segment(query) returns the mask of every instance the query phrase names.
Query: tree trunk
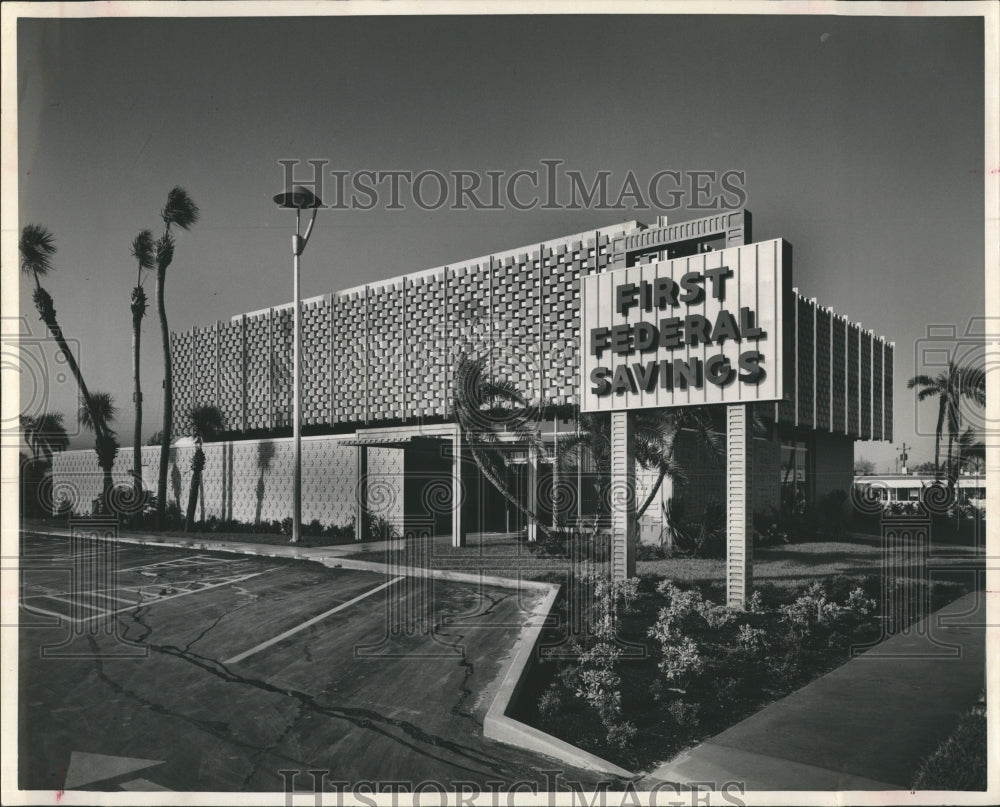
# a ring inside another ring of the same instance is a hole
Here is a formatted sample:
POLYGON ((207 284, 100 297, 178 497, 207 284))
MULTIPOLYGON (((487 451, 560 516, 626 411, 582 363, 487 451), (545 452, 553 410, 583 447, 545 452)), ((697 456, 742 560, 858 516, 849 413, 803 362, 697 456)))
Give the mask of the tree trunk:
POLYGON ((100 448, 106 438, 103 420, 96 410, 78 364, 66 341, 61 328, 58 324, 52 298, 36 281, 36 289, 34 293, 34 302, 42 320, 55 340, 65 358, 71 373, 77 382, 84 405, 88 409, 94 428, 98 459, 103 472, 104 506, 107 510, 108 500, 112 484, 111 470, 105 466, 100 448))
POLYGON ((636 514, 636 519, 641 518, 648 508, 659 491, 667 474, 666 469, 661 467, 658 476, 657 480, 649 494, 636 514))
POLYGON ((140 374, 140 359, 141 327, 144 310, 137 310, 136 296, 133 296, 133 338, 132 342, 133 356, 133 365, 134 401, 135 421, 133 437, 133 482, 137 503, 140 499, 143 491, 142 478, 142 396, 140 374))
POLYGON ((941 469, 940 462, 940 444, 944 425, 944 421, 946 402, 943 394, 939 404, 939 411, 936 429, 935 442, 935 475, 940 478, 941 469))
POLYGON ((162 530, 164 523, 166 502, 169 455, 172 427, 172 360, 170 348, 169 333, 164 301, 165 268, 157 270, 156 296, 164 362, 163 401, 163 423, 160 449, 157 492, 157 522, 162 530))
POLYGON ((196 512, 202 473, 205 463, 205 456, 200 445, 197 448, 191 464, 192 471, 192 475, 187 506, 185 522, 185 532, 190 532, 193 526, 195 513, 196 512))

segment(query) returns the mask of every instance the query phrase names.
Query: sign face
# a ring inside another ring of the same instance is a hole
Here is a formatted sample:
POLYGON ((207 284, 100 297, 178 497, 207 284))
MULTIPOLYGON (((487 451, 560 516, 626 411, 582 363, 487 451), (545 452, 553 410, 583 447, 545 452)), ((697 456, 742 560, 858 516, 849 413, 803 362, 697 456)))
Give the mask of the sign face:
POLYGON ((779 238, 769 241, 620 269, 582 279, 581 378, 580 404, 583 412, 779 400, 783 397, 786 373, 792 370, 792 362, 786 354, 785 311, 792 301, 790 245, 779 238))

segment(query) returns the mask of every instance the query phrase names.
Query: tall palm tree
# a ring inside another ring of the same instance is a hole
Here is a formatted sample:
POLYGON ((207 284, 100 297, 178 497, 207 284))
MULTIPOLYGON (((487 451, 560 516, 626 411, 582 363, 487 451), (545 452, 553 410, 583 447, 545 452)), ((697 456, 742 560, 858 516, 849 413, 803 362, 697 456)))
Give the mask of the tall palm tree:
POLYGON ((143 285, 145 277, 143 273, 155 267, 154 239, 150 230, 142 230, 133 241, 130 250, 132 257, 138 262, 137 281, 131 293, 132 335, 134 402, 135 418, 133 444, 133 475, 134 489, 137 496, 142 493, 142 407, 143 401, 140 376, 140 350, 142 321, 147 311, 147 298, 143 285))
POLYGON ((950 361, 947 368, 934 377, 923 374, 912 377, 907 384, 909 389, 918 388, 918 402, 934 396, 938 398, 938 413, 935 435, 935 473, 940 477, 943 471, 949 479, 949 489, 952 485, 955 468, 953 454, 953 445, 961 430, 961 415, 960 406, 963 399, 971 400, 982 406, 985 402, 984 375, 973 368, 950 361), (948 435, 948 451, 944 469, 940 460, 942 439, 946 428, 948 435))
POLYGON ((170 443, 173 425, 172 396, 172 366, 169 329, 165 311, 164 290, 166 271, 173 259, 174 243, 171 231, 173 225, 187 231, 199 218, 198 207, 183 188, 175 187, 169 192, 167 202, 160 213, 164 223, 164 233, 155 243, 157 312, 159 318, 164 364, 163 405, 163 424, 160 448, 157 493, 157 521, 162 526, 165 514, 170 443))
POLYGON ((40 317, 60 349, 78 386, 83 404, 88 411, 88 420, 93 423, 98 442, 106 442, 104 423, 84 380, 82 373, 75 357, 70 349, 57 319, 51 294, 40 285, 40 278, 53 271, 52 258, 56 252, 54 239, 50 231, 42 225, 28 224, 23 227, 19 241, 20 263, 21 271, 34 279, 35 285, 33 300, 40 317))
POLYGON ((532 425, 534 419, 532 408, 513 382, 493 378, 487 373, 485 357, 472 358, 460 353, 454 369, 452 388, 452 406, 456 421, 463 435, 463 442, 482 474, 510 505, 536 525, 546 537, 552 532, 520 499, 512 490, 503 467, 505 462, 501 447, 519 446, 544 457, 546 452, 532 425))
POLYGON ((69 445, 69 437, 64 425, 62 413, 44 413, 36 417, 25 415, 20 415, 19 419, 26 443, 32 452, 33 459, 37 460, 41 458, 50 463, 54 452, 65 450, 69 445))
POLYGON ((113 486, 112 472, 119 447, 116 434, 112 426, 118 410, 110 393, 102 392, 93 392, 89 403, 81 399, 78 415, 79 424, 95 434, 95 450, 99 465, 103 473, 103 490, 102 509, 107 513, 113 486))
POLYGON ((196 450, 191 463, 192 475, 185 521, 185 531, 190 531, 193 525, 201 483, 202 474, 206 461, 202 442, 214 440, 225 427, 224 417, 219 409, 214 406, 194 406, 189 413, 193 435, 196 440, 196 450))

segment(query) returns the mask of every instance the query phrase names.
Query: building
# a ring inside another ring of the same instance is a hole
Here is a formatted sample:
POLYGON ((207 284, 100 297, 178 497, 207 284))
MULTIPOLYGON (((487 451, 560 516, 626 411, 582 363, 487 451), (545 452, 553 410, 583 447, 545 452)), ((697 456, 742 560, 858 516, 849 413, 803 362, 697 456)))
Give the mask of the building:
MULTIPOLYGON (((899 474, 868 475, 855 477, 853 483, 855 490, 864 494, 868 500, 881 502, 884 508, 896 503, 922 503, 930 488, 946 486, 947 482, 930 474, 899 474)), ((955 481, 957 500, 981 509, 985 507, 986 491, 986 477, 984 473, 964 472, 955 481)))
MULTIPOLYGON (((605 413, 612 419, 612 487, 635 486, 640 501, 654 477, 630 462, 629 412, 640 407, 710 404, 727 443, 727 463, 712 467, 689 436, 682 436, 677 453, 690 478, 682 494, 695 510, 714 495, 728 504, 730 536, 757 511, 778 506, 783 485, 809 501, 852 486, 853 440, 892 440, 892 343, 799 293, 791 284, 791 246, 779 240, 755 243, 750 212, 737 209, 677 224, 626 222, 368 284, 303 301, 303 522, 368 524, 373 513, 399 530, 449 534, 459 546, 467 533, 535 529, 482 478, 466 444, 477 437, 457 429, 452 408, 451 376, 459 356, 482 358, 490 377, 512 382, 538 410, 532 427, 545 449, 529 450, 510 434, 504 470, 521 499, 544 522, 567 524, 593 516, 592 469, 559 470, 559 443, 577 431, 580 411, 605 413), (754 436, 747 413, 756 414, 765 429, 754 436), (606 355, 617 356, 617 368, 595 366, 606 355)), ((292 309, 286 305, 247 313, 172 336, 176 433, 186 434, 186 413, 197 404, 214 404, 222 410, 235 440, 207 446, 204 513, 245 520, 290 516, 290 489, 292 385, 292 309)), ((655 541, 663 527, 663 504, 676 493, 668 483, 638 524, 627 521, 635 503, 610 501, 611 529, 655 541)), ((77 476, 84 487, 96 469, 91 451, 60 455, 55 473, 77 476)), ((188 464, 183 449, 175 449, 169 496, 182 502, 188 464)), ((634 563, 630 541, 616 537, 616 573, 627 574, 634 563)), ((156 447, 148 451, 146 485, 155 488, 156 447)), ((127 479, 130 451, 119 454, 120 478, 127 479)), ((322 258, 313 258, 308 270, 322 273, 322 258)), ((92 497, 81 489, 77 505, 87 507, 92 497)))

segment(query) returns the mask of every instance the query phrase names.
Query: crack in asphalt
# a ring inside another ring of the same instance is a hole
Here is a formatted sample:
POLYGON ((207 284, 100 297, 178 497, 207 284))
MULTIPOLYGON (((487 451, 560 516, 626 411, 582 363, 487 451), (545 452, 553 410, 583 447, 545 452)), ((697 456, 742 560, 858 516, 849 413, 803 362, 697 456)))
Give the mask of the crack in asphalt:
MULTIPOLYGON (((260 750, 258 746, 242 741, 228 733, 229 723, 207 720, 176 712, 162 704, 149 699, 115 681, 106 672, 94 638, 88 636, 88 642, 94 652, 95 671, 99 680, 115 693, 131 699, 154 713, 179 719, 218 739, 229 742, 247 751, 253 752, 260 750)), ((291 764, 302 766, 308 764, 303 761, 292 758, 285 754, 275 753, 277 757, 291 764)))
MULTIPOLYGON (((421 756, 479 775, 503 775, 509 772, 509 768, 486 755, 435 735, 406 720, 388 717, 374 710, 322 704, 309 694, 292 688, 284 688, 259 679, 239 675, 219 661, 173 645, 161 645, 148 641, 154 630, 143 619, 151 606, 138 606, 131 614, 134 623, 143 629, 142 637, 133 640, 145 644, 154 651, 181 659, 228 683, 241 684, 294 699, 307 710, 317 714, 346 721, 359 728, 373 731, 421 756), (452 759, 430 752, 426 746, 448 751, 459 759, 452 759), (396 729, 406 737, 400 736, 389 729, 396 729)), ((120 687, 104 675, 102 670, 102 675, 110 685, 161 713, 181 717, 217 737, 215 723, 173 713, 164 706, 146 701, 137 694, 120 687)), ((269 749, 234 740, 237 745, 260 754, 269 749)), ((286 755, 275 754, 286 760, 286 755)))

